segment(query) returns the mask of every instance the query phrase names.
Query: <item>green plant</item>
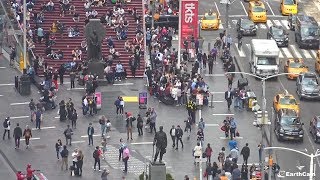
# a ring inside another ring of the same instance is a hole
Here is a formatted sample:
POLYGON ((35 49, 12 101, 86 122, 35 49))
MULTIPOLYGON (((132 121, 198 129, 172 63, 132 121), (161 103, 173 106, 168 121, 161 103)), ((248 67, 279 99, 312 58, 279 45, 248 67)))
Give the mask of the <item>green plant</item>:
POLYGON ((166 176, 166 180, 174 180, 171 174, 167 173, 166 176))
MULTIPOLYGON (((139 180, 145 180, 144 177, 145 176, 144 171, 143 173, 139 175, 139 180)), ((146 180, 148 180, 148 175, 146 175, 146 180)))

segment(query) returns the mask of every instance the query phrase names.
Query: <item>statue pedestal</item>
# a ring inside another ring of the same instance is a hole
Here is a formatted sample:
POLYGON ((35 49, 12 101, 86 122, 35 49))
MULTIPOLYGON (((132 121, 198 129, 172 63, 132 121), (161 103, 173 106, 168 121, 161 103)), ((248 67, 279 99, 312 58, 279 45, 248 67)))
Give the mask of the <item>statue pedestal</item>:
POLYGON ((164 163, 151 162, 149 166, 149 180, 165 180, 166 178, 166 167, 164 163))
POLYGON ((102 62, 89 62, 88 65, 88 72, 92 74, 92 75, 96 74, 98 77, 98 79, 105 79, 104 76, 104 63, 102 62))

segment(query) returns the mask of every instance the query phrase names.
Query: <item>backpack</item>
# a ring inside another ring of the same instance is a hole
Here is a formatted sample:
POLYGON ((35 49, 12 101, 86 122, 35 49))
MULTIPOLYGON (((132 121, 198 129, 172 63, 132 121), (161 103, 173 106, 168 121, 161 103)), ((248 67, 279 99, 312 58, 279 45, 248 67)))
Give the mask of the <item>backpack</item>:
POLYGON ((98 150, 95 150, 93 153, 93 158, 97 159, 98 157, 99 159, 99 154, 98 150))
POLYGON ((224 152, 219 152, 218 156, 218 160, 224 160, 225 155, 224 152))
POLYGON ((25 137, 30 137, 30 135, 31 135, 29 130, 26 130, 25 135, 25 137))
POLYGON ((3 122, 3 127, 6 128, 8 128, 8 124, 6 120, 3 122))

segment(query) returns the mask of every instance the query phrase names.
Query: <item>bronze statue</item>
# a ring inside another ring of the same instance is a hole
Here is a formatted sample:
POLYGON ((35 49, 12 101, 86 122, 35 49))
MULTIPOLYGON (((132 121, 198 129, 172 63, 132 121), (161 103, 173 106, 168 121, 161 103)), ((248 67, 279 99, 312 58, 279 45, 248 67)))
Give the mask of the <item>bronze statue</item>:
POLYGON ((106 30, 105 29, 101 23, 99 19, 90 19, 89 23, 86 26, 85 31, 85 35, 86 37, 88 50, 87 51, 87 60, 90 61, 100 61, 102 58, 102 43, 104 38, 106 34, 106 30))
POLYGON ((166 152, 167 142, 167 138, 166 134, 163 130, 163 126, 160 126, 159 129, 158 133, 157 131, 154 138, 153 147, 153 149, 155 145, 156 147, 156 152, 154 156, 154 163, 155 163, 158 157, 158 156, 160 152, 160 156, 159 163, 162 163, 163 156, 166 152))

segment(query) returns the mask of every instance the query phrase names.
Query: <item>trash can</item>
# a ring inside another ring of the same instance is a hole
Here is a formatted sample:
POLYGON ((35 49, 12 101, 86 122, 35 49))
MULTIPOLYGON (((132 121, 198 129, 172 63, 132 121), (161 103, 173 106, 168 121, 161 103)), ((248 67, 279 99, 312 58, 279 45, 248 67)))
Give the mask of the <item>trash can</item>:
POLYGON ((31 93, 31 82, 29 76, 24 74, 24 76, 23 74, 20 78, 19 85, 19 93, 22 95, 30 95, 31 93))

